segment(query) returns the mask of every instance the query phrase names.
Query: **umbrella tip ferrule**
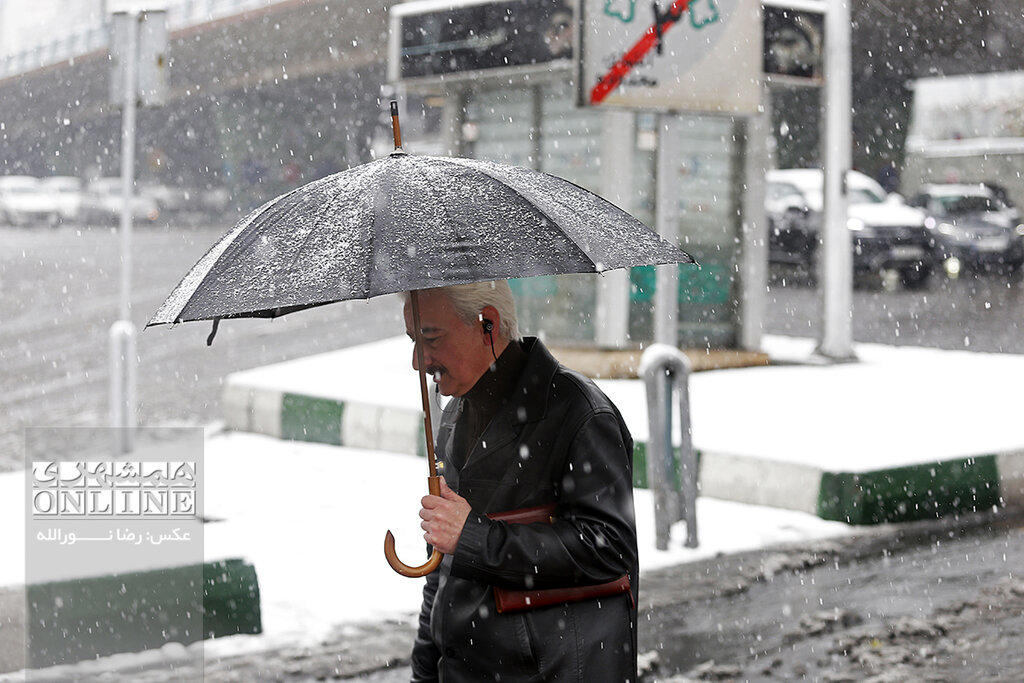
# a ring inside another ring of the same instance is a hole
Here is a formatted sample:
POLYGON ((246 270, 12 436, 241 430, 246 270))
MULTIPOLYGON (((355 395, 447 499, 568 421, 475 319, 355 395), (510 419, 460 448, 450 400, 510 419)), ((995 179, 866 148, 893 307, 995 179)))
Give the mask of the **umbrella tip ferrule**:
POLYGON ((395 152, 402 152, 402 142, 399 118, 399 112, 397 100, 392 100, 390 103, 390 108, 392 121, 394 142, 395 152))

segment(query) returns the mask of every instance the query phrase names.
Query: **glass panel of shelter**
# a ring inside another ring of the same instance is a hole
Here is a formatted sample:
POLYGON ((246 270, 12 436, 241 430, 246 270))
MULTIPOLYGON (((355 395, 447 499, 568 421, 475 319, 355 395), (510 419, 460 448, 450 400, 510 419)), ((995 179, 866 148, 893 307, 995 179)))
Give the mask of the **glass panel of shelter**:
MULTIPOLYGON (((679 224, 680 245, 699 260, 702 267, 680 266, 680 344, 685 347, 729 347, 735 345, 737 312, 737 273, 740 228, 741 146, 736 143, 734 121, 727 116, 684 115, 678 168, 679 224)), ((474 91, 467 99, 466 121, 472 123, 477 139, 467 142, 467 156, 535 168, 564 178, 601 194, 601 143, 603 115, 598 109, 577 108, 568 81, 550 81, 539 86, 474 91), (540 90, 540 157, 534 162, 533 128, 535 87, 540 90)), ((579 343, 594 340, 593 312, 596 300, 596 276, 587 274, 516 280, 511 284, 519 302, 522 328, 557 342, 579 343)), ((634 203, 628 210, 649 225, 654 226, 656 144, 651 144, 657 116, 643 112, 638 116, 634 154, 634 203)), ((629 331, 630 343, 649 342, 653 335, 654 268, 633 268, 631 275, 632 286, 629 331)))

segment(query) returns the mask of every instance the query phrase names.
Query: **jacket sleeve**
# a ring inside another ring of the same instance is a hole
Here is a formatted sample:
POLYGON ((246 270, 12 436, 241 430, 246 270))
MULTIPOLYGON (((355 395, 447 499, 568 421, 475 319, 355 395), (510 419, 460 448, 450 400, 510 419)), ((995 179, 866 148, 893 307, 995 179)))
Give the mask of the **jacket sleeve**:
POLYGON ((604 583, 634 571, 637 563, 635 525, 632 491, 632 440, 614 410, 601 410, 586 417, 572 439, 560 481, 556 484, 558 511, 554 524, 512 524, 491 520, 473 510, 467 518, 453 557, 452 574, 485 583, 516 589, 540 589, 604 583))
POLYGON ((426 683, 435 682, 439 680, 438 667, 440 653, 431 636, 430 627, 431 610, 438 585, 440 572, 435 571, 427 575, 423 590, 423 599, 419 619, 417 634, 414 643, 411 658, 411 664, 412 674, 411 683, 426 683))

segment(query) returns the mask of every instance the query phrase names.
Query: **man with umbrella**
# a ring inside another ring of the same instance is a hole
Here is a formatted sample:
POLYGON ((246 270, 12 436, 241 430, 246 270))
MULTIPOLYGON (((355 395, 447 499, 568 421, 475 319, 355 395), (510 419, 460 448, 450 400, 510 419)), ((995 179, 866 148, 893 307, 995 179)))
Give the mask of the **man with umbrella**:
POLYGON ((396 151, 386 157, 307 184, 264 204, 232 228, 194 265, 154 315, 148 326, 212 319, 211 344, 221 319, 277 316, 334 302, 406 291, 406 328, 413 340, 425 418, 429 495, 423 501, 423 527, 434 550, 426 564, 413 568, 398 560, 390 531, 385 538, 385 556, 393 569, 406 577, 428 577, 413 661, 416 680, 633 680, 636 676, 636 547, 631 484, 632 440, 616 407, 590 380, 559 365, 537 338, 520 339, 507 278, 603 271, 648 264, 693 263, 691 257, 609 202, 568 181, 532 170, 469 159, 411 156, 402 151, 396 103, 391 102, 396 151), (425 373, 434 373, 442 392, 455 397, 445 409, 436 441, 447 485, 437 475, 425 373))
MULTIPOLYGON (((413 366, 434 375, 442 394, 453 396, 440 421, 435 454, 443 465, 441 495, 423 497, 421 514, 426 541, 445 554, 439 570, 427 576, 412 663, 414 681, 544 680, 627 681, 636 678, 636 615, 637 553, 632 492, 632 439, 617 409, 591 380, 560 365, 537 338, 520 339, 512 296, 507 281, 491 281, 419 291, 422 360, 413 359, 413 366), (516 523, 489 518, 487 514, 540 510, 537 522, 516 523)), ((414 320, 407 301, 405 309, 407 334, 415 340, 414 320)))

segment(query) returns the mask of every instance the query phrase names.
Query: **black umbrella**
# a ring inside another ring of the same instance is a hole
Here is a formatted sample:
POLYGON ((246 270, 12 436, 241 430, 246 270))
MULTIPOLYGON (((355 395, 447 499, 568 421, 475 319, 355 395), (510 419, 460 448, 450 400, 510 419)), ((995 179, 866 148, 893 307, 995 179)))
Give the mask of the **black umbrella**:
MULTIPOLYGON (((391 102, 396 151, 389 156, 307 184, 266 203, 248 215, 214 245, 187 274, 151 319, 147 326, 198 320, 214 320, 211 343, 220 319, 246 317, 277 317, 303 308, 409 290, 418 350, 420 346, 417 290, 479 281, 567 273, 595 272, 640 265, 694 262, 688 254, 668 243, 636 219, 600 197, 564 179, 535 171, 478 160, 409 155, 402 151, 396 103, 391 102)), ((420 361, 420 381, 424 407, 431 493, 438 494, 424 367, 420 361)), ((419 576, 435 569, 441 558, 437 551, 424 567, 412 568, 397 561, 389 531, 385 550, 392 567, 404 575, 419 576)))

